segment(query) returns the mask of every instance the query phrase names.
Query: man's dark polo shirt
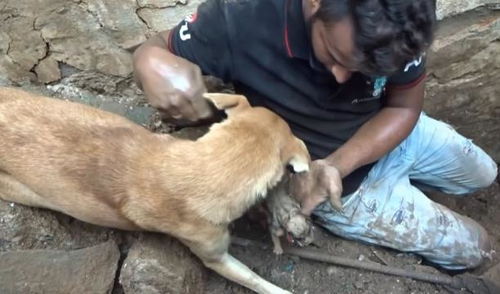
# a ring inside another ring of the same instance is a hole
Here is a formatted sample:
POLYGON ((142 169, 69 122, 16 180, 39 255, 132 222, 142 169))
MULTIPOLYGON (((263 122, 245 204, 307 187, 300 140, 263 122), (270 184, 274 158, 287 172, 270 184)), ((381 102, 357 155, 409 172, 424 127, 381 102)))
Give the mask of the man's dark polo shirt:
MULTIPOLYGON (((345 84, 338 84, 333 75, 324 68, 316 59, 312 51, 308 27, 304 20, 301 0, 209 0, 199 6, 197 13, 189 16, 171 31, 169 48, 173 53, 199 65, 203 73, 219 77, 226 81, 232 81, 239 93, 246 95, 252 104, 264 106, 274 111, 286 120, 294 133, 305 142, 313 158, 325 158, 350 138, 361 126, 381 109, 386 87, 412 87, 424 77, 424 63, 422 57, 409 63, 401 72, 391 77, 368 77, 356 72, 345 84)), ((354 191, 369 171, 372 164, 360 168, 343 180, 344 195, 354 191)))

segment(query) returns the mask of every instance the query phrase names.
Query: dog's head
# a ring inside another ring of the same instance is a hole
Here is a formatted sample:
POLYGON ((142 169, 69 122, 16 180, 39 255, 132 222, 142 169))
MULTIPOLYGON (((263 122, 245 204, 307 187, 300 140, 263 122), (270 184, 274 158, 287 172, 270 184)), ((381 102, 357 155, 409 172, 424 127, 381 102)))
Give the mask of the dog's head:
POLYGON ((216 109, 224 111, 228 118, 238 115, 243 115, 248 118, 256 124, 265 125, 265 128, 272 130, 276 136, 272 139, 280 141, 281 145, 280 156, 281 161, 290 172, 299 173, 309 171, 309 166, 311 161, 309 153, 306 146, 303 141, 293 135, 288 125, 283 119, 276 114, 262 107, 252 107, 245 96, 233 94, 215 93, 207 93, 203 96, 210 101, 216 109))

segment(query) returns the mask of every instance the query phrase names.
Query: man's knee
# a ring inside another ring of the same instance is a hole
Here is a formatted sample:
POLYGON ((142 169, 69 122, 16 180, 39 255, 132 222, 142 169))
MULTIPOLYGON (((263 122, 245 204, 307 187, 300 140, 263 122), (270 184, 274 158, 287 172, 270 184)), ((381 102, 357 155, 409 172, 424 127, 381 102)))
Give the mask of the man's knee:
POLYGON ((491 243, 488 233, 481 227, 480 235, 477 247, 474 252, 464 260, 465 262, 464 266, 466 269, 470 269, 478 267, 482 265, 486 261, 491 259, 494 252, 491 243))
POLYGON ((491 241, 488 234, 485 229, 481 227, 482 231, 481 230, 480 238, 478 244, 478 248, 481 259, 479 263, 474 266, 476 267, 480 265, 486 260, 491 260, 493 255, 494 251, 491 241))
POLYGON ((492 161, 489 165, 489 167, 485 167, 482 173, 484 175, 484 179, 481 181, 479 181, 480 188, 485 188, 491 185, 496 179, 498 175, 498 167, 496 163, 492 161))
POLYGON ((459 270, 472 269, 481 266, 485 262, 492 259, 494 252, 489 236, 485 229, 478 225, 477 227, 478 231, 478 240, 476 246, 472 246, 465 250, 459 250, 455 252, 456 255, 443 262, 444 261, 434 261, 439 264, 444 268, 451 270, 459 270))
POLYGON ((488 187, 496 180, 498 172, 498 167, 495 161, 483 150, 479 147, 473 144, 470 140, 466 140, 465 146, 461 146, 462 152, 465 154, 464 167, 469 175, 469 179, 463 182, 464 187, 471 190, 475 190, 488 187))

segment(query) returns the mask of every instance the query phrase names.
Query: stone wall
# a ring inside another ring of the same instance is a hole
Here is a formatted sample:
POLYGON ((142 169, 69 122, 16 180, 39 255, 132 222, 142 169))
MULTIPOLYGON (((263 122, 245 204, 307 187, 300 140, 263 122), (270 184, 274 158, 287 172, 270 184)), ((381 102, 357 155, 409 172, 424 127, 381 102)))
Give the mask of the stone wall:
MULTIPOLYGON (((0 83, 59 83, 62 79, 83 71, 111 77, 119 82, 130 78, 132 70, 130 50, 156 32, 172 27, 188 14, 193 12, 201 0, 11 0, 2 0, 0 4, 0 83)), ((500 122, 500 85, 497 81, 500 77, 500 56, 499 52, 500 24, 499 0, 442 0, 437 2, 440 26, 436 40, 429 54, 429 78, 425 108, 428 113, 451 123, 460 131, 472 138, 489 152, 500 162, 499 126, 500 122)))

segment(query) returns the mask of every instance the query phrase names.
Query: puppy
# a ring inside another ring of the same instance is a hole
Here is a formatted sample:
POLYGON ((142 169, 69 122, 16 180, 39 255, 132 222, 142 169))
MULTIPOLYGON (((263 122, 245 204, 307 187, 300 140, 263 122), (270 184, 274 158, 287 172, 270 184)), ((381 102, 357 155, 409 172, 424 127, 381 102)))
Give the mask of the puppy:
POLYGON ((271 191, 265 201, 267 207, 269 212, 268 222, 273 244, 273 252, 279 255, 283 253, 283 250, 280 241, 280 237, 286 234, 287 240, 292 243, 302 246, 308 245, 314 241, 313 226, 311 220, 301 213, 301 209, 300 205, 287 191, 288 181, 288 177, 284 177, 282 181, 271 191))
POLYGON ((0 88, 0 198, 25 205, 46 208, 62 212, 83 221, 98 225, 128 230, 144 230, 166 233, 180 240, 210 268, 227 278, 260 293, 290 293, 263 279, 228 253, 229 236, 228 224, 240 216, 252 205, 265 197, 267 192, 279 182, 287 167, 303 173, 309 169, 310 157, 302 141, 293 136, 287 124, 275 114, 263 108, 252 108, 244 96, 221 94, 206 94, 206 98, 213 102, 216 108, 226 112, 227 119, 212 126, 207 134, 195 141, 177 139, 169 135, 153 133, 117 115, 79 104, 38 96, 11 88, 0 88))

